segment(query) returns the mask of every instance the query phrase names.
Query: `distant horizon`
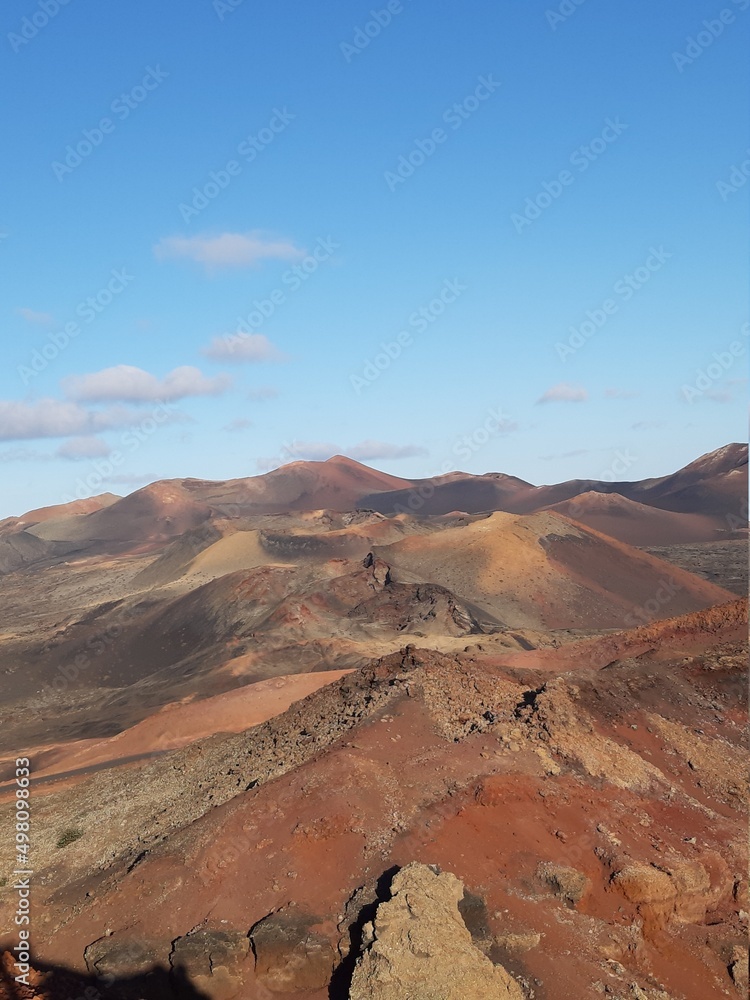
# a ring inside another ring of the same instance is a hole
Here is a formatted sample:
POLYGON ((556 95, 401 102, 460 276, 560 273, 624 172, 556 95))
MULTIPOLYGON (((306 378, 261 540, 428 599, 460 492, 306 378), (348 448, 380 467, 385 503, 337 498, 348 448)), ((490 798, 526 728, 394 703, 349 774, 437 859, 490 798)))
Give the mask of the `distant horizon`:
POLYGON ((231 476, 215 479, 192 476, 182 476, 155 478, 133 490, 123 493, 106 489, 83 496, 74 496, 57 503, 40 503, 27 508, 19 514, 0 514, 0 520, 8 518, 20 518, 27 513, 88 499, 94 500, 102 496, 114 496, 121 500, 157 483, 191 481, 220 483, 259 478, 295 465, 322 465, 339 459, 343 459, 365 469, 408 482, 425 482, 452 474, 473 477, 501 475, 520 480, 536 488, 566 483, 583 482, 630 483, 653 479, 665 478, 704 458, 726 449, 734 447, 748 449, 748 442, 731 441, 707 452, 703 452, 684 464, 655 474, 634 479, 621 478, 615 479, 575 476, 544 482, 534 482, 514 473, 498 469, 490 469, 477 473, 459 469, 426 477, 399 475, 343 454, 335 454, 323 459, 310 459, 292 460, 265 472, 247 476, 231 476))

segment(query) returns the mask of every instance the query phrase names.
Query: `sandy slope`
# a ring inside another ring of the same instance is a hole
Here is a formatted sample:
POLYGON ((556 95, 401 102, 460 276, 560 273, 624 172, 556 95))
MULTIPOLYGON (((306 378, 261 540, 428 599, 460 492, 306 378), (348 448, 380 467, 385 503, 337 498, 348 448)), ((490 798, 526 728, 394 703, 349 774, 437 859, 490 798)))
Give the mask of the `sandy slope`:
POLYGON ((667 603, 672 613, 687 612, 731 599, 732 594, 595 531, 582 527, 555 512, 522 516, 496 512, 487 518, 426 536, 414 537, 374 550, 390 566, 393 580, 418 580, 440 584, 462 598, 471 601, 511 626, 562 628, 579 627, 585 622, 589 627, 623 627, 629 614, 659 593, 663 580, 672 581, 667 603))
POLYGON ((36 760, 36 778, 71 771, 79 771, 104 763, 114 767, 124 760, 184 746, 196 740, 220 733, 239 733, 284 712, 295 702, 346 675, 350 671, 329 671, 309 674, 276 677, 198 701, 169 704, 136 725, 108 739, 76 741, 58 748, 29 749, 28 753, 36 760))
POLYGON ((546 509, 565 514, 583 524, 628 544, 637 546, 664 545, 717 540, 729 534, 725 521, 719 517, 690 513, 679 513, 648 506, 615 494, 609 494, 590 491, 553 505, 546 509))

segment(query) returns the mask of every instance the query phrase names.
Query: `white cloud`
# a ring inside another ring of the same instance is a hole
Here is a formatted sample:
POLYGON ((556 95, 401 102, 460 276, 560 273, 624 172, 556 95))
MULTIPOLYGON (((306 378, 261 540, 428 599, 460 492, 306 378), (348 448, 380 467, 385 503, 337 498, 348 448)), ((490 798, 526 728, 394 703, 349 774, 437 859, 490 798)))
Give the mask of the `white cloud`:
POLYGON ((179 367, 170 372, 161 380, 152 374, 134 366, 120 365, 89 374, 67 377, 61 382, 65 393, 70 399, 87 402, 117 401, 135 402, 172 401, 194 396, 218 395, 226 389, 230 382, 227 376, 221 375, 214 378, 207 378, 197 368, 190 366, 179 367))
POLYGON ((560 402, 583 402, 588 400, 588 393, 583 387, 574 385, 566 382, 560 382, 546 390, 542 396, 537 401, 537 403, 560 402))
POLYGON ((154 247, 156 259, 185 258, 200 263, 210 270, 225 267, 257 267, 265 260, 297 261, 303 257, 305 252, 288 239, 274 238, 258 230, 245 233, 223 233, 215 236, 199 235, 188 237, 175 236, 162 238, 154 247))
POLYGON ((12 401, 0 401, 0 440, 22 440, 48 438, 60 438, 91 435, 102 431, 132 425, 145 416, 144 411, 122 406, 114 406, 98 411, 89 411, 77 402, 44 398, 34 402, 12 401))
POLYGON ((286 355, 279 351, 265 335, 259 334, 229 334, 229 335, 214 337, 211 342, 201 353, 213 360, 239 364, 244 363, 258 363, 268 361, 286 361, 286 355))
POLYGON ((38 311, 24 307, 20 307, 15 310, 17 314, 30 323, 40 325, 50 325, 54 323, 54 317, 50 313, 38 311))
POLYGON ((0 462, 4 463, 9 462, 43 461, 52 459, 53 457, 50 453, 40 452, 18 447, 14 447, 0 451, 0 462))
POLYGON ((51 437, 65 437, 85 432, 89 427, 91 415, 77 404, 72 402, 63 402, 48 398, 32 403, 9 401, 0 401, 0 440, 18 440, 51 437))
POLYGON ((58 457, 76 461, 100 457, 105 457, 111 453, 111 447, 103 440, 94 436, 73 437, 60 446, 56 453, 58 457))

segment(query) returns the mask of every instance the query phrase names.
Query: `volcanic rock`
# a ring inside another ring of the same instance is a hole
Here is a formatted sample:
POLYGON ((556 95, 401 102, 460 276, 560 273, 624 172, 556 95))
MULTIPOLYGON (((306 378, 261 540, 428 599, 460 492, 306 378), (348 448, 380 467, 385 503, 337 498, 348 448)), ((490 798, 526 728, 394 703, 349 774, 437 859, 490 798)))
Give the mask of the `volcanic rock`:
POLYGON ((320 921, 316 916, 289 907, 269 915, 254 926, 251 932, 251 939, 256 961, 256 979, 271 993, 289 993, 324 988, 330 980, 334 961, 334 951, 328 939, 311 929, 320 921))
POLYGON ((486 1000, 491 997, 501 1000, 523 1000, 522 989, 502 967, 496 966, 475 946, 459 912, 458 905, 464 895, 462 883, 451 873, 438 874, 425 864, 412 863, 403 868, 394 878, 391 889, 393 899, 380 904, 371 928, 365 928, 365 940, 370 933, 374 940, 358 962, 353 977, 350 1000, 404 1000, 407 996, 424 1000, 486 1000))

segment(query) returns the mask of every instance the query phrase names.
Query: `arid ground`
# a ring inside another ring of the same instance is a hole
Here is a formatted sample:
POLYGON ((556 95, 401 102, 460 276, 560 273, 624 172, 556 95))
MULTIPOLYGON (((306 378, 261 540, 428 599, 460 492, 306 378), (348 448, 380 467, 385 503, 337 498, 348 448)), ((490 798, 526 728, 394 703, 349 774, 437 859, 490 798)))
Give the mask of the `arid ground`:
POLYGON ((13 928, 19 904, 15 824, 17 758, 29 758, 30 945, 28 984, 17 982, 17 930, 0 940, 0 997, 263 998, 506 998, 510 1000, 710 1000, 747 995, 747 447, 731 444, 664 478, 630 483, 580 481, 537 487, 505 474, 400 480, 345 459, 294 463, 264 476, 218 483, 187 479, 156 483, 122 499, 110 494, 0 522, 0 664, 4 694, 0 735, 0 902, 4 928, 13 928))

